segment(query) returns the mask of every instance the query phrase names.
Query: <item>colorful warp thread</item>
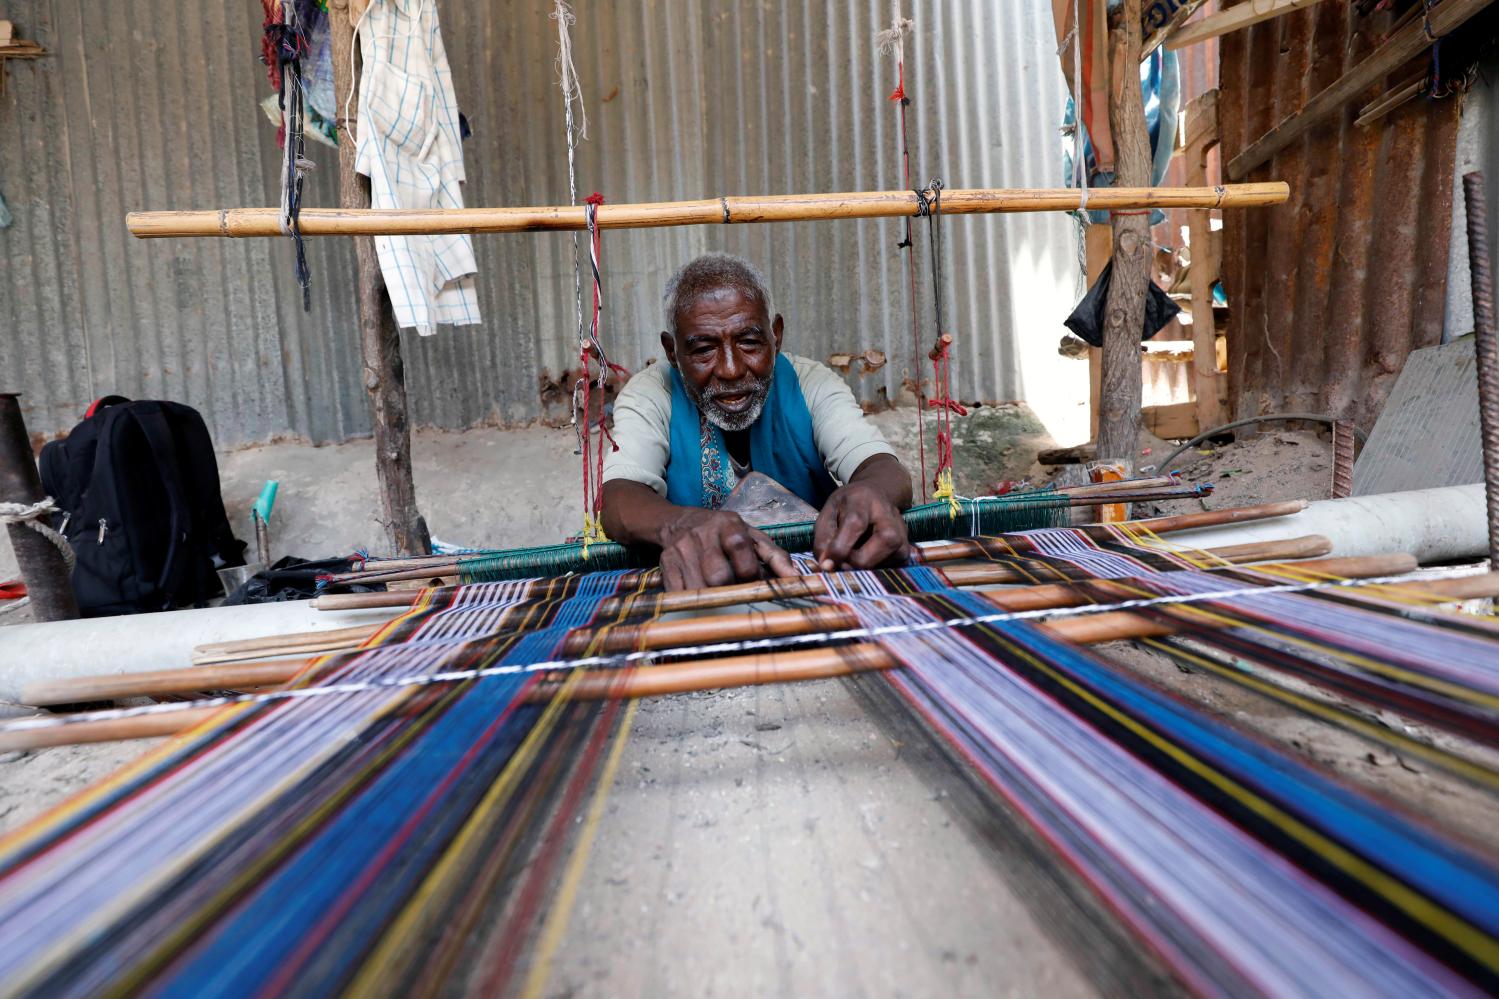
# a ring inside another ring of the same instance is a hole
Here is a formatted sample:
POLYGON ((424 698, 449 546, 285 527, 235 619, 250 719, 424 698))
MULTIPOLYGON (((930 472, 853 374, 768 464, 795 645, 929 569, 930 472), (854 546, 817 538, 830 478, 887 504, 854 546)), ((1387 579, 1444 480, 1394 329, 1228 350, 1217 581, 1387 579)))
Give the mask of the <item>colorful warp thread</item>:
MULTIPOLYGON (((1207 994, 1418 995, 1461 994, 1499 986, 1499 869, 1484 855, 1331 779, 1308 764, 1228 726, 1090 652, 1057 640, 1030 623, 1017 621, 891 636, 880 641, 906 668, 882 674, 950 745, 1191 988, 1207 994)), ((834 599, 854 609, 868 628, 980 613, 989 607, 980 595, 936 588, 919 599, 878 594, 883 581, 865 573, 850 587, 844 574, 834 599)), ((1455 641, 1429 644, 1424 667, 1438 672, 1455 641)), ((1499 644, 1488 641, 1489 663, 1499 644)))
MULTIPOLYGON (((0 844, 0 979, 7 993, 29 995, 327 993, 347 989, 404 994, 437 990, 460 968, 471 990, 491 993, 504 988, 569 839, 570 823, 624 714, 618 703, 570 703, 548 694, 538 673, 451 684, 378 690, 230 710, 0 844)), ((435 669, 530 661, 553 654, 571 628, 596 620, 602 601, 630 595, 629 582, 606 572, 572 581, 490 588, 481 594, 459 594, 439 608, 424 600, 364 651, 328 660, 317 671, 317 682, 347 681, 435 669), (505 619, 517 630, 477 640, 505 619)))
MULTIPOLYGON (((0 981, 15 994, 219 993, 504 991, 548 901, 579 805, 619 757, 606 746, 629 723, 624 708, 566 701, 566 679, 534 672, 237 707, 0 844, 0 981)), ((1159 690, 1095 654, 1063 643, 1025 621, 882 634, 879 642, 906 667, 884 675, 914 708, 1190 987, 1205 993, 1457 994, 1499 986, 1499 875, 1490 859, 1159 690)), ((302 683, 341 682, 553 659, 581 633, 656 614, 660 603, 641 573, 599 574, 428 591, 367 650, 322 661, 302 683)), ((1350 606, 1347 594, 1297 598, 1317 604, 1315 615, 1273 593, 1161 608, 1162 615, 1237 614, 1235 641, 1285 614, 1298 623, 1263 648, 1353 659, 1369 674, 1462 701, 1458 688, 1492 694, 1495 640, 1482 628, 1436 627, 1444 619, 1420 608, 1350 606)), ((1280 581, 1262 570, 1197 570, 1193 554, 1151 552, 1130 532, 1069 529, 994 540, 986 554, 1067 580, 1101 601, 1134 592, 1221 592, 1223 581, 1280 581)), ((832 597, 871 627, 906 627, 993 612, 985 595, 953 590, 938 569, 923 567, 824 576, 832 597)), ((555 942, 558 912, 543 936, 555 942)))

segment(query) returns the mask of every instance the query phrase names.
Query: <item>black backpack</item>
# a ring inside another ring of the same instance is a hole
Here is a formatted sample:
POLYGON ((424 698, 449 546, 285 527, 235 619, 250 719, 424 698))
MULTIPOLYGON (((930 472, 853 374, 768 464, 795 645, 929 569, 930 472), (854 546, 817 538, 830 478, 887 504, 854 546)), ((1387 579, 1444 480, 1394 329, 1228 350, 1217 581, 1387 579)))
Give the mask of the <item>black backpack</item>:
POLYGON ((244 543, 234 538, 222 502, 216 461, 208 431, 200 413, 186 405, 163 401, 133 401, 111 395, 97 401, 66 439, 46 444, 38 460, 44 488, 60 508, 53 525, 64 533, 78 557, 72 584, 83 617, 147 612, 197 605, 223 592, 215 569, 243 565, 244 543))

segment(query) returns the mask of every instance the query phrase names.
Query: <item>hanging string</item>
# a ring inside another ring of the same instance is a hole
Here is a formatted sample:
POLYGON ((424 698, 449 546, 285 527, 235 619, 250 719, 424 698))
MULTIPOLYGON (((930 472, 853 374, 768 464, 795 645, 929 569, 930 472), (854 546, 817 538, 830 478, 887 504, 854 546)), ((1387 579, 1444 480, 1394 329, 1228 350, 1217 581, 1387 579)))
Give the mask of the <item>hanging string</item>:
MULTIPOLYGON (((607 427, 603 406, 603 392, 611 369, 629 375, 622 367, 610 364, 598 338, 602 294, 599 258, 601 249, 596 212, 604 197, 596 192, 588 198, 585 207, 594 291, 592 321, 585 335, 579 241, 576 230, 572 235, 576 328, 580 349, 580 374, 574 386, 572 423, 578 436, 583 472, 584 528, 581 537, 583 558, 587 559, 590 544, 608 540, 601 522, 603 449, 605 440, 617 449, 607 427), (599 436, 596 452, 593 443, 591 358, 598 361, 597 387, 600 391, 598 424, 599 436)), ((559 41, 557 65, 564 106, 568 172, 569 204, 577 205, 576 162, 576 143, 587 138, 586 110, 574 61, 570 28, 577 20, 565 0, 556 0, 550 18, 557 22, 559 41)))
POLYGON ((927 216, 933 284, 933 297, 936 326, 936 342, 929 354, 933 367, 935 397, 926 404, 938 410, 938 429, 936 437, 937 467, 932 483, 934 500, 945 500, 949 505, 950 516, 956 519, 961 509, 954 487, 951 413, 967 416, 967 410, 951 398, 951 356, 952 336, 944 331, 943 302, 942 247, 940 223, 942 180, 934 177, 930 182, 930 200, 918 191, 918 214, 927 216))
POLYGON ((314 8, 310 4, 304 15, 298 12, 298 3, 262 0, 263 14, 262 61, 267 65, 269 77, 277 94, 282 120, 278 133, 278 143, 283 151, 281 178, 280 220, 282 232, 293 239, 295 250, 295 275, 302 292, 304 311, 310 311, 310 274, 299 220, 304 175, 315 166, 305 155, 305 103, 301 59, 310 52, 309 36, 314 8))
MULTIPOLYGON (((568 5, 562 0, 556 0, 554 12, 548 16, 558 23, 559 49, 557 63, 564 104, 568 170, 569 204, 577 205, 577 193, 575 162, 576 141, 587 138, 586 111, 574 64, 570 27, 577 20, 568 5), (577 107, 576 119, 574 113, 574 103, 577 107)), ((583 338, 583 305, 577 231, 572 236, 577 331, 579 338, 583 338)))
MULTIPOLYGON (((899 153, 902 164, 903 187, 911 189, 910 157, 907 126, 907 110, 911 102, 904 89, 904 37, 913 30, 913 20, 902 17, 900 0, 892 0, 892 26, 877 34, 876 41, 879 53, 896 56, 897 86, 888 99, 896 103, 899 125, 899 153)), ((904 237, 897 245, 897 249, 904 251, 907 267, 907 310, 911 327, 912 349, 910 375, 914 383, 918 434, 918 447, 922 482, 926 480, 924 412, 926 407, 921 362, 920 326, 917 314, 917 274, 913 247, 911 219, 904 220, 904 237)))
POLYGON ((601 193, 595 192, 585 199, 585 214, 589 239, 589 255, 592 279, 592 315, 588 335, 580 338, 580 373, 574 387, 574 406, 573 421, 579 440, 579 450, 582 460, 584 506, 584 529, 581 536, 583 558, 587 560, 589 545, 609 541, 602 523, 602 497, 603 467, 606 441, 612 451, 618 449, 607 424, 604 408, 605 394, 610 373, 628 379, 628 369, 609 361, 600 339, 602 305, 601 238, 597 222, 597 209, 605 200, 601 193), (597 442, 595 446, 592 421, 594 387, 598 390, 597 442), (598 366, 596 380, 589 366, 594 360, 598 366))

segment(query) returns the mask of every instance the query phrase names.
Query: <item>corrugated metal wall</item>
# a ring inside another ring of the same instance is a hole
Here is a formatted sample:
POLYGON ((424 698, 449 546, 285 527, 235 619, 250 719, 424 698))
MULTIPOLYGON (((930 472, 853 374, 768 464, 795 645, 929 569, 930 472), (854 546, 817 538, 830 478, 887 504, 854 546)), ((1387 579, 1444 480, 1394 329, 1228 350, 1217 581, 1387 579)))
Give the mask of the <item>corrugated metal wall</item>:
MULTIPOLYGON (((164 9, 140 0, 12 0, 5 14, 52 55, 12 67, 0 111, 0 188, 16 218, 0 235, 0 384, 22 390, 33 431, 66 429, 91 397, 106 391, 181 399, 202 408, 222 445, 289 434, 327 441, 369 430, 359 372, 350 245, 334 239, 312 240, 313 312, 303 316, 285 241, 133 241, 122 228, 129 210, 275 204, 275 132, 254 104, 269 91, 257 55, 260 5, 253 0, 192 0, 164 9)), ((851 3, 590 2, 580 5, 574 35, 591 131, 580 152, 580 194, 598 189, 614 202, 760 193, 896 187, 890 62, 875 55, 873 37, 890 17, 886 0, 851 3)), ((865 398, 898 391, 910 353, 894 221, 606 233, 606 336, 618 358, 633 369, 658 352, 658 292, 674 265, 707 248, 744 253, 765 266, 789 328, 789 349, 816 357, 877 346, 893 361, 882 373, 854 381, 865 398)), ((949 186, 1054 186, 1058 176, 1056 127, 1064 97, 1047 5, 959 0, 919 4, 908 62, 918 180, 940 175, 949 186)), ((575 351, 570 236, 522 235, 477 238, 484 326, 404 341, 415 421, 450 427, 537 417, 540 379, 562 371, 575 351)), ((966 400, 1046 396, 1078 378, 1053 349, 1075 288, 1076 236, 1063 216, 949 219, 947 290, 960 346, 957 393, 966 400)), ((442 22, 460 101, 476 132, 467 145, 469 205, 543 204, 566 201, 566 170, 549 5, 441 2, 442 22)), ((334 153, 313 145, 320 170, 308 183, 307 206, 336 205, 334 153)), ((923 272, 922 316, 930 311, 923 272)))
MULTIPOLYGON (((1231 404, 1235 417, 1290 411, 1326 412, 1370 427, 1410 351, 1440 341, 1444 316, 1457 102, 1414 100, 1369 128, 1352 124, 1360 109, 1385 89, 1377 86, 1313 129, 1244 180, 1284 179, 1291 185, 1290 201, 1274 208, 1225 212, 1224 280, 1232 312, 1228 328, 1231 404)), ((1225 163, 1374 50, 1389 28, 1391 14, 1360 18, 1347 4, 1323 3, 1224 37, 1219 91, 1223 158, 1225 163)))

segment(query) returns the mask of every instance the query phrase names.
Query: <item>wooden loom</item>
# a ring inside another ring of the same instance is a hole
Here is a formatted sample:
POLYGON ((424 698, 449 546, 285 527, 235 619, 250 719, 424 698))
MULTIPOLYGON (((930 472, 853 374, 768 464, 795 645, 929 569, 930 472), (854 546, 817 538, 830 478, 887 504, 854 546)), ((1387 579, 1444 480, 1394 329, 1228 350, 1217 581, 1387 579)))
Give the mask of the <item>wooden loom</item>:
MULTIPOLYGON (((638 603, 645 618, 601 629, 584 623, 570 630, 556 649, 565 656, 606 657, 737 641, 796 641, 797 645, 707 655, 627 670, 547 669, 524 695, 523 703, 542 705, 651 697, 716 688, 831 678, 873 671, 903 673, 903 663, 882 643, 856 637, 868 623, 841 597, 825 597, 812 606, 747 612, 733 610, 707 617, 659 620, 661 610, 672 607, 729 608, 753 601, 799 599, 830 593, 836 578, 832 575, 668 596, 644 588, 612 599, 621 613, 638 603)), ((1068 615, 1093 603, 1138 599, 1140 580, 1071 580, 1013 585, 1018 573, 1003 561, 966 565, 938 560, 950 582, 992 584, 1007 579, 1012 585, 976 595, 994 616, 1040 613, 1038 633, 1077 646, 1122 639, 1168 641, 1202 627, 1190 605, 1169 613, 1149 608, 1068 615)), ((1404 601, 1441 602, 1499 593, 1499 575, 1433 580, 1409 579, 1414 560, 1400 555, 1262 564, 1250 578, 1225 560, 1203 555, 1190 558, 1207 567, 1200 575, 1228 588, 1274 583, 1313 586, 1366 577, 1402 576, 1400 586, 1352 587, 1339 593, 1351 605, 1394 609, 1404 601)), ((180 693, 231 686, 262 687, 292 679, 292 690, 308 689, 365 653, 345 652, 291 662, 273 659, 117 678, 99 678, 35 687, 25 697, 36 702, 180 693)), ((189 745, 197 736, 182 731, 190 725, 207 732, 246 704, 198 707, 189 702, 181 709, 105 720, 69 716, 65 725, 30 728, 7 726, 0 740, 4 748, 182 733, 172 745, 189 745)), ((324 596, 327 605, 416 603, 413 614, 462 594, 464 590, 324 596)), ((1316 538, 1276 544, 1217 554, 1245 560, 1315 555, 1326 550, 1316 538)), ((1488 772, 1444 750, 1411 748, 1413 754, 1481 782, 1489 780, 1488 772)), ((278 646, 239 651, 275 656, 300 639, 277 638, 278 646)), ((371 642, 378 649, 410 615, 402 615, 371 642)), ((1425 620, 1460 622, 1442 611, 1420 610, 1425 620)), ((501 629, 526 626, 524 620, 503 618, 491 625, 501 629)), ((1240 511, 1221 511, 1219 519, 1244 519, 1240 511)), ((1461 627, 1489 628, 1477 619, 1464 619, 1461 627)), ((1356 725, 1356 719, 1338 716, 1337 724, 1356 725)))

